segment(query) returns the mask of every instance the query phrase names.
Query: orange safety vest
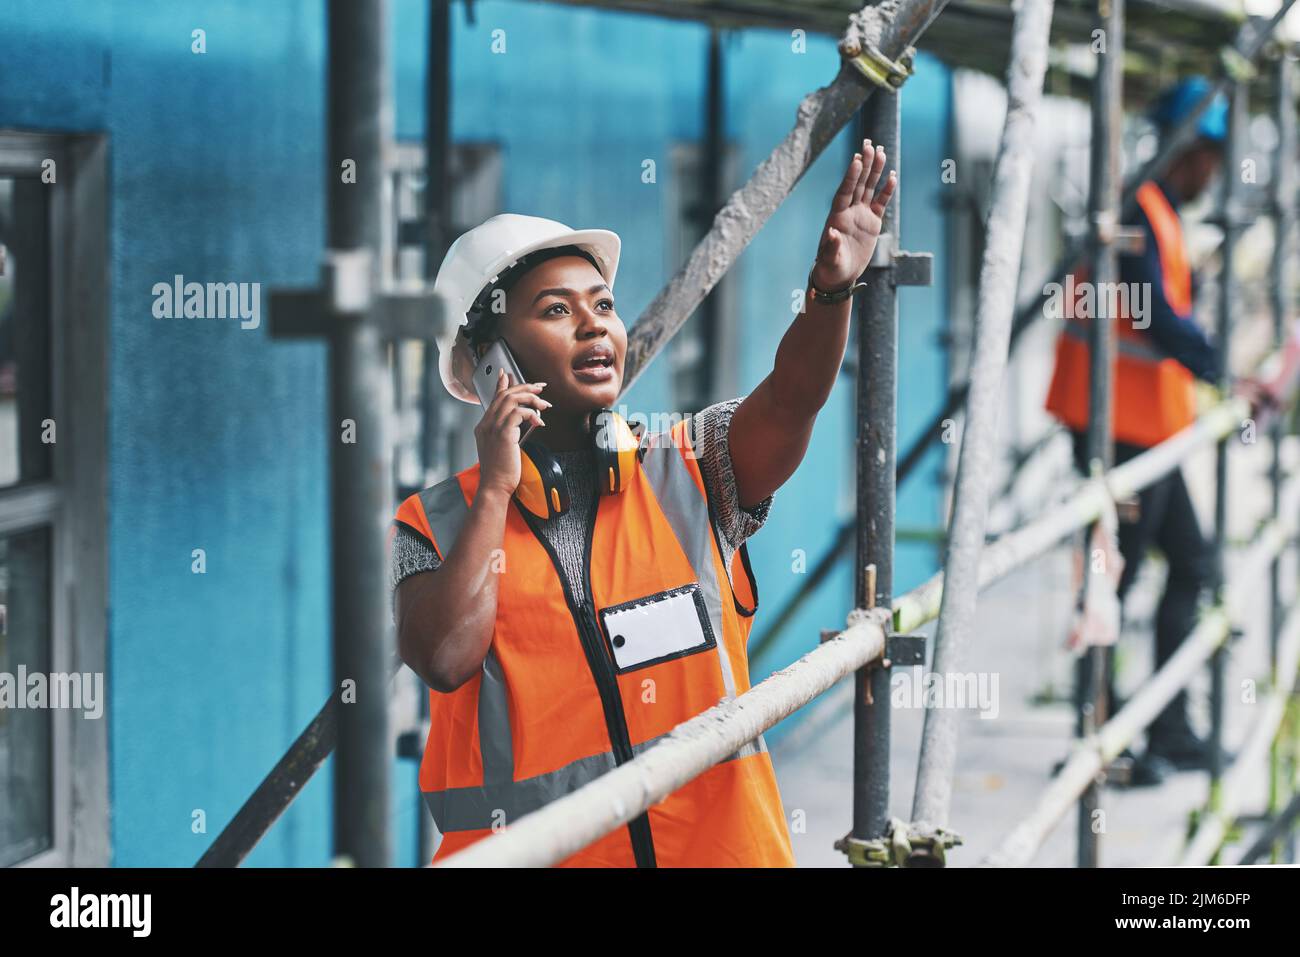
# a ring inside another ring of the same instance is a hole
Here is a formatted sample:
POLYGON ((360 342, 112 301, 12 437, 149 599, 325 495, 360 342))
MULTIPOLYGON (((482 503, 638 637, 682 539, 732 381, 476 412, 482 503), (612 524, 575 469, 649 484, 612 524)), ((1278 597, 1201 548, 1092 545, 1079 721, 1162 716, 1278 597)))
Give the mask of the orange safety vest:
MULTIPOLYGON (((570 594, 557 557, 540 535, 540 521, 514 502, 506 519, 494 634, 480 673, 450 694, 430 690, 430 728, 419 773, 419 784, 443 839, 432 860, 436 862, 613 769, 654 744, 677 725, 750 688, 747 645, 758 590, 743 544, 727 569, 719 547, 701 472, 681 421, 668 432, 646 435, 641 465, 625 490, 598 497, 587 532, 584 594, 570 594)), ((559 866, 794 866, 792 847, 771 759, 761 735, 630 822, 561 862, 559 866)), ((425 536, 444 560, 457 539, 477 490, 481 468, 477 464, 403 501, 395 519, 425 536)))
MULTIPOLYGON (((1192 423, 1195 417, 1194 375, 1178 361, 1167 355, 1144 329, 1135 328, 1123 297, 1119 299, 1115 318, 1118 335, 1113 400, 1113 428, 1115 441, 1143 447, 1156 445, 1192 423)), ((1055 366, 1046 404, 1046 409, 1069 428, 1080 432, 1088 427, 1090 374, 1087 315, 1081 316, 1077 307, 1089 274, 1085 266, 1066 278, 1066 323, 1056 343, 1055 366)), ((1179 217, 1157 185, 1150 180, 1138 188, 1137 199, 1153 228, 1162 269, 1163 294, 1174 312, 1183 319, 1192 317, 1191 276, 1179 217)))

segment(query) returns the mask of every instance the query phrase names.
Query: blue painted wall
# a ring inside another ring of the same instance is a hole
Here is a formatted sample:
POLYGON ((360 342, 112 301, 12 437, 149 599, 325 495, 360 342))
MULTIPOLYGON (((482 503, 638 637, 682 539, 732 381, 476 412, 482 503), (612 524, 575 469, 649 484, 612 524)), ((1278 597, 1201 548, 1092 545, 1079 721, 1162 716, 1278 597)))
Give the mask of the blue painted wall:
MULTIPOLYGON (((329 690, 327 467, 324 347, 271 342, 265 327, 243 331, 236 322, 154 319, 152 285, 180 273, 190 280, 260 282, 263 289, 314 284, 324 233, 324 15, 321 0, 120 2, 47 1, 0 6, 0 127, 107 133, 110 138, 111 326, 109 436, 110 575, 109 668, 113 864, 127 866, 191 864, 319 707, 329 690), (207 53, 191 53, 191 30, 206 30, 207 53), (207 834, 191 833, 194 810, 206 812, 207 834), (190 571, 196 548, 206 551, 206 575, 190 571)), ((456 139, 495 139, 503 146, 506 209, 615 229, 626 243, 617 284, 621 314, 631 322, 670 276, 664 177, 670 141, 700 139, 708 32, 692 23, 520 2, 482 2, 473 25, 455 8, 453 133, 456 139), (661 185, 641 183, 642 160, 658 159, 661 185), (506 30, 507 54, 490 52, 493 29, 506 30)), ((740 260, 746 333, 739 369, 742 393, 760 381, 790 320, 790 291, 802 285, 831 194, 850 152, 846 133, 818 161, 740 260)), ((777 497, 769 525, 751 543, 763 603, 771 611, 797 586, 790 551, 802 547, 813 562, 839 520, 851 513, 852 395, 842 381, 819 421, 809 458, 777 497)), ((749 31, 727 43, 728 138, 744 144, 746 176, 785 133, 802 94, 829 81, 836 67, 833 42, 814 36, 797 56, 783 32, 749 31)), ((923 57, 904 97, 904 241, 911 249, 943 249, 934 192, 948 124, 947 71, 923 57)), ((923 421, 942 393, 944 369, 935 341, 943 312, 939 291, 906 290, 902 297, 903 429, 923 421)), ((320 865, 329 860, 331 767, 327 764, 254 853, 252 865, 320 865)), ((423 136, 424 0, 397 0, 392 6, 397 134, 423 136)), ((853 595, 844 572, 820 592, 767 663, 774 668, 812 646, 818 629, 840 623, 853 595)), ((415 864, 415 768, 409 762, 394 770, 397 864, 415 864)), ((665 363, 656 363, 626 396, 633 409, 674 409, 665 363)), ((933 484, 918 477, 902 500, 899 524, 933 524, 937 507, 933 484)), ((934 549, 904 550, 897 581, 901 591, 934 570, 934 549)))
MULTIPOLYGON (((100 131, 109 135, 111 288, 109 443, 109 649, 111 833, 115 865, 187 865, 196 859, 324 701, 329 685, 327 457, 324 435, 324 350, 316 344, 272 344, 265 327, 246 330, 229 321, 154 319, 152 286, 179 273, 190 280, 260 282, 263 289, 314 283, 323 235, 323 20, 320 3, 99 3, 53 0, 40 4, 7 4, 0 39, 0 125, 33 129, 100 131), (191 53, 191 30, 205 29, 207 53, 191 53), (205 550, 206 574, 191 573, 193 549, 205 550), (192 833, 193 811, 206 813, 207 834, 192 833)), ((249 859, 254 864, 312 865, 328 862, 329 773, 318 775, 249 859)))
MULTIPOLYGON (((951 142, 952 120, 951 71, 930 55, 920 55, 916 61, 916 74, 908 80, 902 94, 901 126, 903 169, 900 184, 902 199, 902 240, 905 250, 931 252, 934 257, 933 284, 928 287, 901 287, 899 297, 898 455, 901 460, 941 410, 947 393, 949 372, 944 339, 948 324, 950 276, 946 260, 947 230, 940 175, 942 162, 954 155, 951 142)), ((946 526, 940 477, 946 449, 935 442, 912 474, 900 487, 896 523, 899 528, 933 529, 946 526)), ((902 594, 925 581, 942 565, 941 545, 904 539, 896 544, 895 595, 902 594)))

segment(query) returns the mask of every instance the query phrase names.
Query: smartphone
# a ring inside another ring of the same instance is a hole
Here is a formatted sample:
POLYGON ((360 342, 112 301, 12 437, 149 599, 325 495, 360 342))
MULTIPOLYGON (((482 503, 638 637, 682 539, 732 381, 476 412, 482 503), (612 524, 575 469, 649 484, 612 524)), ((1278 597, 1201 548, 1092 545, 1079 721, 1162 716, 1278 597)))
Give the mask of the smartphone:
MULTIPOLYGON (((473 376, 475 390, 484 409, 490 404, 497 391, 500 369, 504 368, 511 379, 509 386, 517 385, 525 381, 503 338, 497 338, 491 344, 479 361, 473 376)), ((522 445, 537 426, 535 421, 525 420, 520 429, 520 444, 522 445)))

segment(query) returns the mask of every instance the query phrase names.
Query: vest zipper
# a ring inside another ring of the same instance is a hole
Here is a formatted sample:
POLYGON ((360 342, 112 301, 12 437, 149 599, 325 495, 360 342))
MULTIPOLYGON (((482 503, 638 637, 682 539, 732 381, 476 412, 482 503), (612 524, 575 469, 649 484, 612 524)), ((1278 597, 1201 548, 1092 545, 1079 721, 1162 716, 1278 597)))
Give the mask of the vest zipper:
MULTIPOLYGON (((596 489, 586 530, 583 559, 583 597, 579 601, 571 592, 562 565, 556 553, 541 533, 534 517, 515 500, 516 505, 528 526, 545 549, 557 571, 565 599, 578 630, 586 658, 601 698, 603 711, 617 767, 634 758, 615 671, 601 639, 590 581, 591 550, 600 497, 596 489)), ((642 868, 657 867, 652 836, 647 813, 643 813, 627 824, 637 866, 642 868)))

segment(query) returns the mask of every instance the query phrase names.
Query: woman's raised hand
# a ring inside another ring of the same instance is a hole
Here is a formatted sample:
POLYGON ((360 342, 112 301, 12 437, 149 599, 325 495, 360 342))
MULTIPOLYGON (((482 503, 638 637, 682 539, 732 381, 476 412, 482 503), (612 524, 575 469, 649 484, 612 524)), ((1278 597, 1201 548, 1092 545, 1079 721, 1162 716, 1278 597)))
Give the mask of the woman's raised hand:
POLYGON ((499 490, 512 495, 521 480, 520 428, 526 419, 534 419, 539 426, 545 426, 539 411, 553 405, 539 396, 545 382, 511 384, 509 374, 501 368, 495 394, 474 430, 480 465, 480 489, 499 490))
POLYGON ((864 140, 861 151, 855 153, 834 198, 820 239, 813 275, 813 283, 822 291, 837 291, 859 278, 866 269, 874 251, 880 233, 884 211, 891 199, 897 182, 896 172, 892 169, 878 193, 876 189, 885 167, 886 157, 883 147, 871 148, 871 140, 864 140))

